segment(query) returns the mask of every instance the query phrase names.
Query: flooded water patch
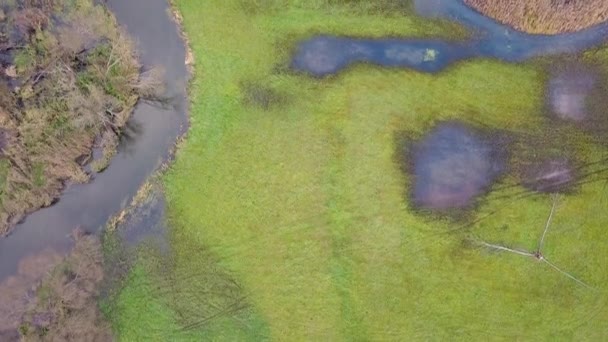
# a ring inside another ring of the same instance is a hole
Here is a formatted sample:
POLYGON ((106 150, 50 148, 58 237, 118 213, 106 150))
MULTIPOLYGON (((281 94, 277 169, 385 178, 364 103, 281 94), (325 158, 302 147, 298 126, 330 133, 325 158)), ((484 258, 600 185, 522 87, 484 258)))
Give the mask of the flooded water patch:
POLYGON ((443 122, 436 126, 418 141, 414 142, 407 153, 402 157, 407 158, 412 179, 411 192, 411 200, 416 208, 442 212, 457 209, 464 209, 473 205, 477 199, 489 189, 506 170, 506 157, 505 150, 498 142, 493 140, 490 136, 458 122, 443 122))
POLYGON ((508 62, 521 62, 540 56, 576 53, 605 41, 608 33, 608 22, 578 32, 553 35, 535 35, 519 32, 482 15, 464 4, 461 0, 447 1, 435 0, 431 1, 421 0, 415 2, 419 14, 454 21, 466 26, 474 32, 473 38, 466 42, 444 41, 433 39, 377 39, 355 38, 321 35, 300 42, 292 59, 291 65, 294 70, 307 73, 319 77, 337 73, 351 64, 365 62, 381 66, 409 68, 423 72, 432 73, 440 71, 457 61, 473 57, 486 58, 493 58, 508 62))
POLYGON ((608 132, 608 101, 608 75, 604 67, 598 62, 592 62, 578 58, 574 59, 570 58, 566 60, 560 59, 554 61, 546 68, 548 77, 545 87, 545 108, 546 114, 550 121, 547 131, 560 131, 562 135, 581 136, 586 135, 590 136, 599 144, 605 146, 608 141, 605 137, 608 132))
POLYGON ((134 197, 130 205, 119 214, 109 221, 109 229, 115 233, 126 249, 139 246, 143 243, 152 243, 162 251, 169 251, 168 231, 166 226, 165 207, 166 204, 164 194, 158 180, 154 179, 146 182, 134 197))
POLYGON ((593 89, 598 83, 598 74, 590 68, 585 68, 579 64, 573 64, 552 71, 547 87, 547 100, 551 113, 558 119, 580 122, 585 121, 589 116, 587 105, 589 97, 593 89))
POLYGON ((359 62, 364 62, 389 67, 402 67, 430 73, 439 71, 455 61, 474 56, 473 47, 463 44, 455 44, 434 40, 418 40, 380 39, 362 39, 326 36, 318 36, 305 41, 299 44, 297 51, 292 61, 292 68, 298 71, 306 72, 319 77, 336 73, 350 65, 359 62))
POLYGON ((608 133, 608 76, 605 71, 596 71, 596 82, 586 98, 585 104, 585 108, 587 115, 584 121, 578 124, 579 128, 593 136, 597 142, 605 147, 608 147, 608 140, 606 137, 608 133))

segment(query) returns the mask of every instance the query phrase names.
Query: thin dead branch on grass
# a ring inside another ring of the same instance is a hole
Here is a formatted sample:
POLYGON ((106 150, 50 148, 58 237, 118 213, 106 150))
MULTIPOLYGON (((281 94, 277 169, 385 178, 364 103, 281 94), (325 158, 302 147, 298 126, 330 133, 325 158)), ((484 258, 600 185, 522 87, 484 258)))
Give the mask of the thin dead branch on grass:
POLYGON ((545 239, 547 233, 552 221, 556 207, 557 201, 557 197, 555 194, 553 198, 551 210, 546 222, 544 229, 539 242, 537 250, 533 251, 525 251, 512 248, 497 244, 494 244, 483 241, 479 241, 479 244, 485 247, 496 250, 510 253, 527 257, 531 257, 548 265, 554 270, 567 277, 584 287, 591 290, 595 290, 594 288, 571 274, 560 268, 545 258, 542 252, 542 249, 545 239))

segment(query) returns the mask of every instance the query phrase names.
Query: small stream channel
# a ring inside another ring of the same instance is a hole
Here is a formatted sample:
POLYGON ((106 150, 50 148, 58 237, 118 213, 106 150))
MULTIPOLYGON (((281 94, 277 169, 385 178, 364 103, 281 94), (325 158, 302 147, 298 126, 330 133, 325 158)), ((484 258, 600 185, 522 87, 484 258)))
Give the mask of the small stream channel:
POLYGON ((305 41, 301 42, 292 61, 292 68, 320 77, 337 73, 352 64, 363 62, 389 67, 404 67, 430 73, 438 72, 458 61, 469 58, 493 58, 509 62, 521 62, 535 57, 568 53, 575 53, 603 42, 608 38, 608 23, 603 23, 577 32, 554 35, 533 35, 519 32, 483 15, 464 4, 463 0, 413 0, 418 14, 428 17, 445 19, 458 22, 473 31, 472 39, 464 41, 448 41, 433 39, 365 39, 329 36, 317 36, 305 41))
POLYGON ((0 240, 0 280, 16 272, 18 263, 23 257, 36 253, 46 248, 67 252, 71 244, 70 232, 78 226, 90 232, 98 232, 110 217, 122 209, 130 200, 142 184, 169 155, 170 150, 176 139, 187 127, 187 108, 186 89, 188 73, 185 64, 185 48, 176 24, 169 15, 169 7, 166 0, 106 0, 107 5, 115 14, 120 25, 124 26, 138 44, 142 63, 146 67, 158 66, 164 69, 167 86, 167 95, 172 99, 168 105, 162 107, 145 103, 138 104, 129 123, 130 133, 121 142, 118 153, 104 172, 95 175, 93 181, 88 184, 69 186, 56 204, 38 211, 30 215, 14 229, 12 234, 0 240))

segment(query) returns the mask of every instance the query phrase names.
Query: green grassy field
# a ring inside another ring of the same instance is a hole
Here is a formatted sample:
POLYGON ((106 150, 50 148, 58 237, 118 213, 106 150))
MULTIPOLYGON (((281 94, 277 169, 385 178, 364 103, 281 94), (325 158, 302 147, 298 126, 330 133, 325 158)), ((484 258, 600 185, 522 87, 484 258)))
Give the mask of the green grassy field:
POLYGON ((316 79, 286 71, 291 51, 298 40, 320 32, 353 36, 451 36, 464 33, 453 26, 415 18, 406 10, 350 1, 198 1, 176 0, 197 61, 192 89, 191 129, 164 181, 169 205, 172 245, 175 252, 173 276, 162 275, 158 267, 146 267, 152 257, 135 268, 119 296, 114 324, 123 340, 272 340, 287 341, 310 340, 602 340, 608 338, 608 311, 605 307, 607 245, 605 236, 607 195, 603 183, 587 183, 575 194, 561 197, 546 240, 545 257, 595 288, 588 289, 534 259, 484 249, 476 242, 485 241, 534 250, 542 233, 553 201, 546 195, 513 196, 522 188, 504 186, 516 183, 515 175, 509 175, 467 216, 458 220, 421 214, 412 209, 406 196, 412 179, 401 172, 396 157, 401 136, 416 138, 441 120, 456 119, 492 128, 536 134, 574 149, 586 160, 596 160, 605 152, 585 135, 549 129, 550 124, 543 113, 544 75, 541 61, 526 65, 509 65, 480 59, 461 63, 438 75, 360 65, 332 78, 316 79), (248 304, 244 311, 205 311, 211 302, 229 308, 227 298, 239 297, 248 304), (212 284, 217 291, 205 291, 205 284, 212 284))

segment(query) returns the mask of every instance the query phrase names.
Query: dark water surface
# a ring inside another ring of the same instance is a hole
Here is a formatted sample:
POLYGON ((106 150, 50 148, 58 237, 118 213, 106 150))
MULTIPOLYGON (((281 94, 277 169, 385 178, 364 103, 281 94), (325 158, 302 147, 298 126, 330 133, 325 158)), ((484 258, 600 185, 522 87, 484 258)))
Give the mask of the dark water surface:
POLYGON ((123 208, 130 200, 141 185, 168 156, 169 150, 187 123, 186 111, 187 103, 185 92, 188 74, 185 64, 185 48, 176 25, 169 16, 167 0, 108 0, 107 5, 115 14, 119 23, 127 29, 137 42, 141 53, 141 59, 145 67, 158 66, 164 68, 167 85, 167 95, 174 98, 165 109, 142 102, 137 106, 130 123, 136 133, 129 139, 123 139, 118 153, 104 172, 96 175, 91 183, 82 185, 75 185, 68 187, 57 204, 40 210, 28 216, 24 222, 15 227, 12 234, 0 240, 0 279, 15 273, 19 261, 24 257, 49 247, 61 251, 67 251, 71 244, 69 235, 72 230, 79 226, 91 232, 99 230, 111 216, 123 208))
POLYGON ((438 125, 412 146, 408 160, 413 163, 412 168, 413 183, 412 192, 412 200, 416 207, 436 211, 443 211, 471 206, 480 194, 485 193, 488 189, 506 170, 506 154, 499 141, 494 141, 489 135, 485 135, 457 122, 445 122, 438 125))
POLYGON ((317 36, 300 43, 291 64, 295 70, 306 72, 315 76, 324 76, 336 73, 353 63, 364 62, 390 67, 405 67, 428 73, 438 72, 455 62, 468 58, 478 57, 483 58, 494 58, 509 62, 521 62, 537 56, 574 53, 604 42, 608 36, 608 23, 603 23, 577 32, 554 35, 537 35, 527 34, 513 29, 481 14, 468 6, 461 0, 414 0, 415 8, 420 15, 435 18, 442 18, 460 23, 473 31, 473 39, 463 42, 454 42, 431 39, 363 39, 328 36, 317 36))

